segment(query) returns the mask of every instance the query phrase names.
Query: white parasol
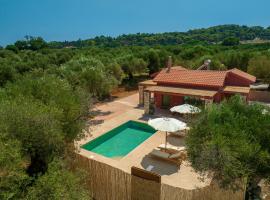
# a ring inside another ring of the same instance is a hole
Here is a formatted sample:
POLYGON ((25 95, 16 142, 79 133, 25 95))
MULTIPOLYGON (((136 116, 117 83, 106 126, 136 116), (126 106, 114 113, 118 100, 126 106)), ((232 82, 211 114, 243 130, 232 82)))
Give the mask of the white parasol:
POLYGON ((172 112, 177 112, 183 114, 190 114, 202 112, 200 111, 202 110, 197 107, 187 104, 183 104, 181 105, 172 107, 170 110, 172 112))
POLYGON ((174 132, 178 131, 183 130, 186 128, 187 124, 179 120, 172 118, 164 118, 166 117, 162 118, 151 119, 148 121, 148 125, 149 125, 155 129, 156 130, 165 132, 166 134, 165 148, 166 148, 167 140, 167 133, 170 132, 174 132))

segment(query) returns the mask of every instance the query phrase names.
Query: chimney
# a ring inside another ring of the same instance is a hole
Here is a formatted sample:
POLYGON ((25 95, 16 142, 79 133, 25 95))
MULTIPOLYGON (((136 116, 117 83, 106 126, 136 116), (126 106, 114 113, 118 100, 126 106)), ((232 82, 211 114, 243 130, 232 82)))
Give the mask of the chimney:
POLYGON ((198 68, 197 70, 202 70, 207 69, 205 70, 210 70, 210 67, 211 61, 212 60, 208 59, 204 61, 203 65, 198 68))
POLYGON ((172 57, 170 56, 168 57, 167 66, 167 73, 169 73, 171 69, 172 65, 172 57))
POLYGON ((205 65, 207 70, 210 70, 210 65, 211 61, 212 60, 208 59, 204 61, 204 65, 205 65))

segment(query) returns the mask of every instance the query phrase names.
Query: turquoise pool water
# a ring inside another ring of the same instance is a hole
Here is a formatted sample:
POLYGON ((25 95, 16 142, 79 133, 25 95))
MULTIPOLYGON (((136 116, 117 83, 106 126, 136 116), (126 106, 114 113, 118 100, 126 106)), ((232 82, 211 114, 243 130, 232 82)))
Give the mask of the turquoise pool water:
POLYGON ((126 155, 135 148, 147 139, 156 132, 154 129, 146 124, 134 121, 129 121, 117 127, 97 138, 82 146, 82 148, 110 158, 120 158, 126 155))

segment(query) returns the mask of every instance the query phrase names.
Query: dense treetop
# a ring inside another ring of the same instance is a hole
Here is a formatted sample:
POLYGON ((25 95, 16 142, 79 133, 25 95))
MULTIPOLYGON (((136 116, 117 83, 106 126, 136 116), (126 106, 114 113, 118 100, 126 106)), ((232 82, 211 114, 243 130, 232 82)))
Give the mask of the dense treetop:
POLYGON ((186 142, 188 149, 188 156, 194 169, 204 174, 210 172, 219 183, 223 186, 238 189, 243 186, 243 181, 247 181, 252 187, 256 186, 263 179, 270 181, 270 119, 269 108, 258 104, 248 105, 240 96, 236 96, 218 105, 213 105, 204 110, 193 124, 191 131, 186 138, 186 142))
POLYGON ((259 38, 263 40, 270 40, 270 27, 264 28, 259 26, 247 27, 249 26, 229 25, 221 25, 208 28, 196 29, 185 32, 178 32, 158 33, 154 34, 148 33, 126 34, 117 37, 101 36, 90 39, 73 41, 57 42, 52 42, 48 45, 53 48, 70 47, 72 46, 75 47, 100 46, 105 47, 134 46, 157 45, 167 45, 188 44, 197 43, 199 42, 209 44, 217 43, 221 43, 224 39, 229 38, 237 38, 241 41, 250 40, 254 40, 255 38, 259 38))

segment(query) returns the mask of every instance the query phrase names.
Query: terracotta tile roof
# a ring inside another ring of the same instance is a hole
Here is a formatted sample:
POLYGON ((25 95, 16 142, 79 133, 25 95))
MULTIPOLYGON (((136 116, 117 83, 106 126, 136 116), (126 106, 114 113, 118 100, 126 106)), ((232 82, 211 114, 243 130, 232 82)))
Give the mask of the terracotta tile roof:
POLYGON ((228 70, 228 71, 237 75, 246 79, 250 80, 251 82, 255 82, 256 81, 256 77, 247 73, 236 68, 232 68, 234 69, 228 70))
POLYGON ((176 69, 172 68, 168 74, 167 69, 164 69, 152 80, 159 83, 168 83, 173 84, 190 85, 203 86, 216 87, 220 87, 224 86, 225 79, 227 74, 227 71, 222 71, 202 70, 188 70, 176 69))
MULTIPOLYGON (((187 69, 181 66, 174 66, 170 68, 172 69, 183 70, 187 70, 187 69)), ((151 74, 150 75, 151 78, 155 78, 162 70, 151 74)), ((167 71, 167 68, 163 68, 164 71, 166 69, 167 71)))

